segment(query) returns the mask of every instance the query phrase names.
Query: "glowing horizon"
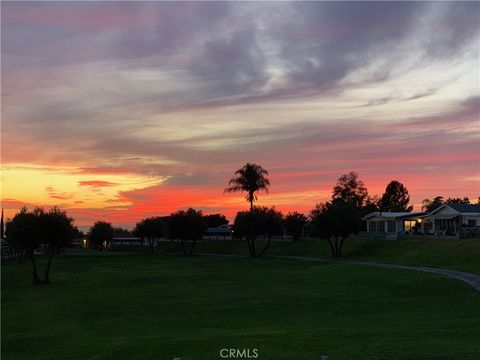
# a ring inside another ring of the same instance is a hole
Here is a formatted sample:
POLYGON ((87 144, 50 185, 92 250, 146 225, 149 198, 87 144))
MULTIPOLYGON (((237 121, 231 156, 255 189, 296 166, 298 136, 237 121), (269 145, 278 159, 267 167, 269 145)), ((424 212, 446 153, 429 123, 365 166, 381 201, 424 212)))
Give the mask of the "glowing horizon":
POLYGON ((468 196, 473 201, 480 196, 480 3, 470 2, 397 2, 393 3, 325 2, 175 2, 93 2, 2 2, 2 132, 1 136, 2 184, 1 202, 8 218, 22 206, 61 206, 85 229, 97 220, 111 221, 115 226, 130 227, 146 216, 165 215, 181 208, 193 207, 208 213, 220 212, 232 219, 237 211, 249 208, 242 194, 222 194, 233 172, 248 162, 260 164, 270 172, 271 188, 269 194, 260 193, 258 205, 274 206, 285 212, 295 210, 307 213, 317 202, 329 200, 335 181, 343 174, 355 170, 372 195, 381 195, 389 181, 396 179, 407 187, 416 210, 424 198, 468 196))

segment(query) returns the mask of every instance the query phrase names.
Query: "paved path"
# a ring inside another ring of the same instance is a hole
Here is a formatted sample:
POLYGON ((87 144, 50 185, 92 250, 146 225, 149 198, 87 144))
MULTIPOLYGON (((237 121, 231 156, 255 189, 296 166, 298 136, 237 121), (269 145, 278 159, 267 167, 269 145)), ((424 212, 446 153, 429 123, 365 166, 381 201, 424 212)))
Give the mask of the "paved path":
MULTIPOLYGON (((345 263, 359 265, 372 266, 398 269, 419 271, 439 274, 462 281, 472 286, 476 290, 480 293, 480 275, 471 273, 447 269, 427 267, 383 263, 358 261, 342 260, 336 260, 329 258, 301 256, 278 255, 270 255, 269 257, 290 259, 295 260, 322 262, 328 262, 345 263)), ((220 256, 231 257, 248 257, 244 255, 226 254, 202 253, 200 255, 220 256)))
POLYGON ((270 256, 272 257, 292 259, 296 260, 330 262, 346 263, 358 265, 374 266, 388 268, 411 270, 434 273, 457 279, 467 283, 480 292, 480 275, 470 273, 447 269, 416 266, 383 263, 369 262, 358 261, 342 260, 336 260, 318 257, 296 256, 270 256))

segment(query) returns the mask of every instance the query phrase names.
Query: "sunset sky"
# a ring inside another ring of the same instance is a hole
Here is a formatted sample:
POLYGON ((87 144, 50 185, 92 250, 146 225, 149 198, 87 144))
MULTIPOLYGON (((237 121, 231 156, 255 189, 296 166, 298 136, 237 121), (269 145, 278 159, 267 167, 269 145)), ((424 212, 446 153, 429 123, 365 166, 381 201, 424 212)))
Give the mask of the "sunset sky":
POLYGON ((381 195, 389 181, 395 178, 407 186, 417 210, 424 198, 438 195, 477 198, 480 194, 480 3, 416 2, 335 2, 245 2, 1 2, 1 31, 1 114, 2 206, 9 218, 23 205, 59 206, 68 210, 82 229, 105 219, 117 226, 131 227, 137 220, 191 206, 207 213, 222 212, 230 217, 249 206, 241 194, 222 194, 231 175, 246 162, 259 163, 270 172, 271 193, 260 195, 259 205, 275 205, 279 210, 308 212, 316 202, 328 200, 338 176, 356 170, 372 195, 381 195))

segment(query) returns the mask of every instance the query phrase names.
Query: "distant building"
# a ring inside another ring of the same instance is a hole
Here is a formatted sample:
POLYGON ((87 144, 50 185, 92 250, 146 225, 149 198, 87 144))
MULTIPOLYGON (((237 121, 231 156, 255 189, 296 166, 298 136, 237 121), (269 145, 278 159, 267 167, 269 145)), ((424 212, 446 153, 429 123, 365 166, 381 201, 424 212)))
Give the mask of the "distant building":
POLYGON ((425 216, 425 223, 424 230, 429 233, 440 235, 466 237, 480 235, 480 204, 444 204, 425 216))
POLYGON ((213 228, 208 228, 203 235, 202 239, 205 240, 232 240, 233 231, 230 225, 221 225, 221 226, 213 228))
POLYGON ((144 246, 148 246, 148 242, 145 240, 141 238, 137 237, 130 237, 124 236, 126 237, 113 237, 110 243, 111 248, 112 247, 121 247, 128 246, 126 247, 135 246, 139 247, 144 246))
POLYGON ((373 212, 361 218, 366 222, 366 230, 360 233, 361 236, 372 238, 384 238, 388 239, 411 238, 418 235, 420 239, 428 236, 436 238, 441 237, 455 237, 459 238, 480 237, 480 204, 444 204, 430 213, 416 212, 373 212))
POLYGON ((408 233, 419 232, 421 227, 422 217, 426 214, 423 212, 373 212, 361 218, 366 222, 366 232, 361 232, 360 236, 366 236, 376 238, 397 239, 399 234, 404 234, 408 233))
POLYGON ((76 237, 68 244, 67 248, 72 249, 78 249, 87 248, 87 239, 84 237, 76 237))

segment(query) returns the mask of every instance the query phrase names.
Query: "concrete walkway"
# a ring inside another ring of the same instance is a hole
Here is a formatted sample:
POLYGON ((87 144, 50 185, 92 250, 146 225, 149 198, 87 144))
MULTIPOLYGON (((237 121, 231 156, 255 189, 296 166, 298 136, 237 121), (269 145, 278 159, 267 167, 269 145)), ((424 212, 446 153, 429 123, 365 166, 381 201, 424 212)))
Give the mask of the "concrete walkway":
POLYGON ((297 256, 270 256, 277 258, 283 258, 295 260, 327 262, 345 263, 358 265, 375 266, 379 267, 419 271, 439 274, 462 281, 472 286, 476 290, 480 293, 480 275, 470 273, 447 269, 416 266, 392 264, 385 263, 367 262, 360 261, 338 260, 317 257, 297 256))
MULTIPOLYGON (((480 293, 480 275, 477 274, 447 269, 417 266, 404 265, 384 263, 358 261, 342 260, 337 260, 329 258, 286 255, 271 255, 267 257, 306 261, 321 262, 325 262, 344 263, 357 265, 374 266, 378 267, 418 271, 425 272, 434 273, 456 279, 464 282, 470 285, 480 293)), ((245 255, 227 254, 204 253, 198 254, 201 255, 231 257, 249 257, 245 255)))

